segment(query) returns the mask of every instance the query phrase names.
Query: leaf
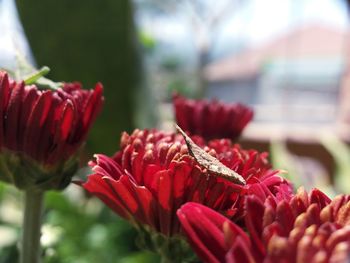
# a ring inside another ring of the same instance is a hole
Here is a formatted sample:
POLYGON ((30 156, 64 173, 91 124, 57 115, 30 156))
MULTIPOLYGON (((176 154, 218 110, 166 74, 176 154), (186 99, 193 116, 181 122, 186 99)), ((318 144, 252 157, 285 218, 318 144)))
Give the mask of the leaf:
POLYGON ((206 152, 193 142, 191 138, 176 124, 175 125, 176 129, 181 133, 184 138, 188 148, 190 154, 198 163, 198 164, 206 169, 210 172, 216 175, 241 185, 247 185, 243 177, 223 164, 217 159, 206 152))

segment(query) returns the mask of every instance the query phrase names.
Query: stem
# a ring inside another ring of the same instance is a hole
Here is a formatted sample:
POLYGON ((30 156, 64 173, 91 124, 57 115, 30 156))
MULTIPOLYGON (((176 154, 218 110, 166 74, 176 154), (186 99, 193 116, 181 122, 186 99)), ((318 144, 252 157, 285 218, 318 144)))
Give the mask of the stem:
POLYGON ((171 263, 171 262, 168 257, 162 255, 161 258, 161 259, 160 263, 171 263))
POLYGON ((50 70, 47 66, 42 67, 42 68, 35 72, 27 78, 24 81, 26 85, 30 85, 35 83, 38 79, 48 74, 50 70))
POLYGON ((34 191, 27 190, 25 193, 25 207, 23 225, 22 250, 21 252, 20 263, 40 263, 40 247, 41 225, 41 220, 43 204, 43 199, 44 193, 40 191, 34 191))

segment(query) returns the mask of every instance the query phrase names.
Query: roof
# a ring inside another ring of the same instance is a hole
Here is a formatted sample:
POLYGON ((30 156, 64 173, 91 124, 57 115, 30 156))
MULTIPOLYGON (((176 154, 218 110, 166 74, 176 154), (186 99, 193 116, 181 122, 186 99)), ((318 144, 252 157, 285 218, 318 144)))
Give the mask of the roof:
POLYGON ((307 25, 288 32, 284 35, 277 38, 263 45, 248 49, 238 54, 210 64, 205 69, 206 78, 210 81, 224 81, 238 79, 245 79, 250 78, 258 74, 265 62, 277 59, 281 59, 316 58, 328 58, 332 59, 336 57, 345 57, 347 33, 339 29, 324 25, 307 25))

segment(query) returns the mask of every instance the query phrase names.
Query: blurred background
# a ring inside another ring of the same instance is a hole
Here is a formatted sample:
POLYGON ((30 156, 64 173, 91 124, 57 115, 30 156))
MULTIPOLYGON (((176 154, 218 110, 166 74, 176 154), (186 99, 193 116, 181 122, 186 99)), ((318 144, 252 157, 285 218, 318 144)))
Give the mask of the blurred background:
MULTIPOLYGON (((255 148, 261 151, 270 151, 271 161, 276 168, 287 170, 286 177, 293 181, 296 187, 302 185, 306 188, 319 187, 331 196, 341 193, 350 193, 350 84, 349 15, 348 2, 344 0, 156 0, 80 1, 0 0, 0 67, 14 72, 19 65, 18 57, 24 56, 33 64, 39 67, 47 64, 51 69, 49 78, 59 81, 81 81, 85 88, 92 88, 97 81, 104 83, 106 100, 104 109, 90 134, 82 164, 96 152, 112 154, 118 149, 120 133, 126 129, 156 127, 169 130, 173 121, 171 98, 174 91, 192 98, 215 98, 227 102, 244 102, 255 109, 254 121, 245 130, 240 142, 246 148, 255 148)), ((42 242, 47 263, 90 262, 158 262, 154 254, 139 251, 134 241, 136 235, 130 226, 109 211, 97 200, 88 197, 77 186, 71 185, 62 193, 50 192, 47 196, 42 242)), ((0 184, 0 262, 16 262, 17 254, 16 241, 20 231, 21 215, 20 193, 10 187, 0 184)), ((79 174, 84 175, 89 172, 84 167, 79 174)))

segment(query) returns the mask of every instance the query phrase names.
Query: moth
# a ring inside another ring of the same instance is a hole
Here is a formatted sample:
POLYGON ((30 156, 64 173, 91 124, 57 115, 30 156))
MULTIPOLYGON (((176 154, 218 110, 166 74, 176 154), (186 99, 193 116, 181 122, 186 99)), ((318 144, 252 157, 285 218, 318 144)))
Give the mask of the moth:
POLYGON ((206 152, 204 150, 194 143, 192 139, 176 124, 175 125, 178 132, 181 133, 184 138, 188 148, 190 155, 196 160, 198 164, 206 169, 210 172, 216 175, 224 178, 237 184, 246 185, 246 182, 242 176, 237 173, 226 166, 217 159, 206 152))

